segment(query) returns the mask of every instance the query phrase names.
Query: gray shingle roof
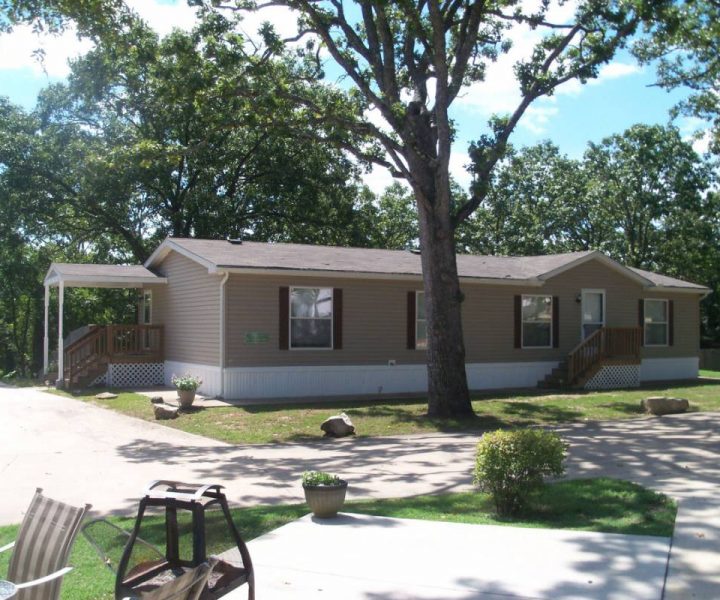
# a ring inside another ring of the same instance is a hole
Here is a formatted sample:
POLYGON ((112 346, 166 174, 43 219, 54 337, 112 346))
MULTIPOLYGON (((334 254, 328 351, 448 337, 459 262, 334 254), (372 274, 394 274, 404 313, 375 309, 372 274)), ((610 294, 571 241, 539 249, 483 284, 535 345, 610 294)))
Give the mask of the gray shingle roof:
POLYGON ((679 279, 633 267, 629 267, 630 270, 650 280, 654 285, 664 287, 692 288, 701 291, 709 289, 704 286, 692 283, 679 279))
MULTIPOLYGON (((407 251, 353 248, 297 244, 246 242, 236 245, 223 240, 209 240, 182 238, 169 238, 173 243, 217 267, 369 273, 407 275, 421 275, 420 255, 407 251)), ((536 277, 577 260, 591 252, 574 253, 525 257, 514 257, 467 255, 458 255, 458 269, 461 277, 501 279, 527 279, 536 277)))
MULTIPOLYGON (((418 254, 407 251, 337 247, 301 244, 246 242, 234 244, 224 240, 211 240, 184 238, 168 238, 169 242, 179 247, 186 253, 217 268, 236 268, 305 271, 326 271, 330 273, 368 273, 386 275, 421 275, 421 262, 418 254)), ((541 279, 558 269, 568 266, 596 252, 587 251, 550 255, 516 257, 471 255, 457 255, 459 276, 467 278, 506 280, 524 280, 541 279)), ((632 269, 639 276, 658 286, 699 289, 701 291, 707 288, 669 277, 632 269)))
POLYGON ((129 278, 143 278, 147 277, 152 278, 157 276, 142 265, 114 265, 92 264, 70 263, 53 263, 51 267, 55 272, 64 276, 120 277, 129 278))

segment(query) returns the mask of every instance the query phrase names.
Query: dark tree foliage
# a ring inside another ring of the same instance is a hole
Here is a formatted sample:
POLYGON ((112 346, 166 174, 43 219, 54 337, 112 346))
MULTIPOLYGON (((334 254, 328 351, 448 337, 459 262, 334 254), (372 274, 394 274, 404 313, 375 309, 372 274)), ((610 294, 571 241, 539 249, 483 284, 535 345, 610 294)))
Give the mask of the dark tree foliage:
POLYGON ((625 264, 704 284, 715 291, 703 301, 703 333, 705 339, 720 339, 720 199, 712 189, 715 181, 712 163, 701 158, 674 127, 636 125, 621 134, 610 136, 598 144, 590 144, 582 160, 573 160, 561 154, 557 147, 548 142, 514 152, 497 170, 487 198, 459 236, 463 251, 512 255, 552 253, 596 249, 604 252, 625 264))

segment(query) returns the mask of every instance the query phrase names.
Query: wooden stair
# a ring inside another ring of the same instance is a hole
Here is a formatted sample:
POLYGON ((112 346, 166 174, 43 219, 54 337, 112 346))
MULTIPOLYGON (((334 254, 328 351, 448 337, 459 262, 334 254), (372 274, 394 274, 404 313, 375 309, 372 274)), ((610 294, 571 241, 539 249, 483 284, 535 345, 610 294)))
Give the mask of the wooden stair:
POLYGON ((542 380, 538 382, 538 387, 542 389, 583 389, 585 384, 605 366, 639 364, 642 333, 641 328, 607 328, 603 327, 589 336, 574 348, 563 361, 542 380))
POLYGON ((125 363, 142 363, 163 362, 163 325, 108 325, 102 326, 90 325, 86 334, 78 338, 66 347, 64 353, 64 364, 63 383, 66 389, 77 389, 89 386, 100 376, 107 372, 108 364, 125 363))
POLYGON ((568 375, 568 362, 566 358, 555 368, 550 373, 546 375, 544 379, 538 382, 538 388, 545 389, 564 389, 569 386, 568 375))

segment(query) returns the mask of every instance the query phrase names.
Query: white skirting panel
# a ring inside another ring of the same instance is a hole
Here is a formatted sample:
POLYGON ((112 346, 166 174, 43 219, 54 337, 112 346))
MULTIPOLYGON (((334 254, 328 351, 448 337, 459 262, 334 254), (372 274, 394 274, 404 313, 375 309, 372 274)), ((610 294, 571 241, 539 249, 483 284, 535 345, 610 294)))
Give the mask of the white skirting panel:
MULTIPOLYGON (((225 368, 225 398, 230 399, 280 398, 323 396, 368 395, 411 393, 425 393, 427 389, 427 371, 425 365, 354 365, 348 366, 304 367, 265 367, 225 368)), ((559 363, 556 362, 536 362, 532 363, 480 363, 467 365, 468 382, 471 389, 493 389, 515 387, 533 387, 559 363)))
POLYGON ((646 358, 642 360, 640 370, 640 378, 642 382, 651 381, 691 379, 697 378, 699 374, 699 357, 675 357, 673 358, 646 358))
POLYGON ((467 364, 466 369, 468 380, 468 384, 471 390, 536 387, 538 382, 558 366, 559 361, 548 361, 546 362, 482 363, 467 364))
POLYGON ((205 396, 214 396, 222 394, 221 385, 221 370, 218 366, 214 366, 173 361, 165 361, 164 366, 164 382, 167 387, 172 385, 171 380, 173 375, 179 375, 189 374, 202 377, 203 382, 198 389, 199 393, 205 396))

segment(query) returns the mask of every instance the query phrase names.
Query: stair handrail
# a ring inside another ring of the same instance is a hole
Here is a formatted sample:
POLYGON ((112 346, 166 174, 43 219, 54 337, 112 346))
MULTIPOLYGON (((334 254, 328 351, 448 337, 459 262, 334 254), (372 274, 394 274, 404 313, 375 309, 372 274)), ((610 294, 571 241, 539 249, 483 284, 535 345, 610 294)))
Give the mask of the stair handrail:
POLYGON ((98 327, 91 330, 81 338, 77 340, 65 350, 65 369, 67 378, 71 381, 76 373, 89 364, 97 363, 107 350, 107 337, 105 328, 98 327))
POLYGON ((603 358, 600 355, 602 351, 603 332, 603 328, 600 328, 583 340, 572 349, 568 355, 568 383, 572 383, 576 378, 597 362, 603 358))

